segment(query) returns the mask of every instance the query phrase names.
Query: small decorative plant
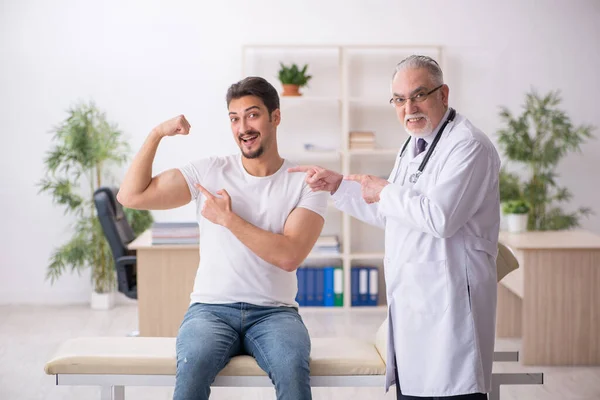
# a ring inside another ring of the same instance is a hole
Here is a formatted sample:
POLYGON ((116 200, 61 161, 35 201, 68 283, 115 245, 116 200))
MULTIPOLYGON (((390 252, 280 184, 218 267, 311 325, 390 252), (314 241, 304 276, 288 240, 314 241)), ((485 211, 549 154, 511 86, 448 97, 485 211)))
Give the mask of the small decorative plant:
POLYGON ((522 200, 511 200, 503 203, 502 208, 503 213, 507 215, 512 214, 526 214, 530 211, 530 207, 526 201, 522 200))
MULTIPOLYGON (((81 103, 69 109, 67 118, 54 129, 54 147, 49 151, 45 160, 46 176, 39 182, 40 192, 46 192, 52 196, 53 202, 64 207, 65 214, 71 215, 75 218, 72 238, 54 251, 51 257, 46 276, 53 284, 68 267, 79 272, 85 268, 91 267, 94 293, 109 293, 115 288, 115 272, 112 254, 97 216, 93 195, 95 190, 104 185, 104 180, 109 178, 108 170, 112 166, 118 166, 126 161, 129 148, 116 126, 108 122, 104 113, 100 112, 92 102, 88 104, 81 103)), ((148 228, 152 223, 152 215, 147 211, 124 209, 125 214, 136 235, 148 228)))
POLYGON ((278 78, 282 84, 284 91, 281 95, 286 96, 300 96, 299 88, 307 85, 312 77, 311 75, 307 75, 308 64, 305 64, 301 70, 295 63, 294 63, 289 67, 280 62, 281 67, 278 73, 278 78))
POLYGON ((506 108, 501 109, 500 116, 505 126, 499 132, 498 144, 507 159, 525 170, 522 182, 520 176, 503 170, 500 176, 500 195, 503 202, 519 199, 525 200, 529 207, 527 229, 536 231, 568 229, 579 226, 581 218, 590 214, 592 210, 583 207, 573 212, 565 212, 557 204, 571 200, 572 195, 567 188, 558 185, 556 170, 558 164, 569 152, 580 151, 580 145, 592 136, 593 126, 588 125, 574 126, 567 114, 558 108, 561 100, 558 91, 542 96, 533 91, 527 95, 522 114, 515 116, 506 108))
POLYGON ((528 214, 531 208, 527 202, 521 199, 516 200, 512 200, 502 203, 502 209, 503 213, 506 217, 508 229, 509 232, 516 233, 523 232, 527 230, 528 214))

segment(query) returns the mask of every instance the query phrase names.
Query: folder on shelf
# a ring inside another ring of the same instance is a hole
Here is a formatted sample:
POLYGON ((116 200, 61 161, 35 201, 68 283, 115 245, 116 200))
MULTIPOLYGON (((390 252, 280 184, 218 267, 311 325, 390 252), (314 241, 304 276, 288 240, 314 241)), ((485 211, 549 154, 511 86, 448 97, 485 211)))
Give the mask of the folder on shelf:
POLYGON ((377 306, 378 302, 379 292, 379 271, 377 267, 369 267, 368 270, 369 274, 368 281, 369 285, 369 289, 368 294, 369 294, 368 301, 368 306, 377 306))
POLYGON ((330 266, 323 269, 324 275, 324 306, 331 307, 335 305, 334 279, 335 271, 335 267, 330 266))
POLYGON ((343 278, 343 271, 341 267, 336 267, 334 270, 334 285, 333 289, 334 293, 334 305, 342 307, 344 302, 343 300, 344 292, 343 294, 344 289, 343 278))
POLYGON ((298 285, 298 290, 296 300, 300 306, 306 306, 306 269, 303 267, 301 267, 296 270, 298 285))
POLYGON ((358 299, 359 305, 363 306, 368 305, 369 293, 368 289, 369 287, 369 272, 368 267, 359 267, 359 301, 358 299))
POLYGON ((359 267, 355 267, 351 269, 351 304, 352 306, 356 306, 360 305, 359 300, 359 267))
POLYGON ((306 273, 305 277, 306 279, 305 284, 306 282, 306 297, 305 306, 316 306, 315 279, 315 268, 311 267, 305 267, 306 273))
POLYGON ((325 293, 324 282, 324 268, 315 268, 315 276, 314 274, 315 280, 315 306, 324 306, 324 297, 325 293))

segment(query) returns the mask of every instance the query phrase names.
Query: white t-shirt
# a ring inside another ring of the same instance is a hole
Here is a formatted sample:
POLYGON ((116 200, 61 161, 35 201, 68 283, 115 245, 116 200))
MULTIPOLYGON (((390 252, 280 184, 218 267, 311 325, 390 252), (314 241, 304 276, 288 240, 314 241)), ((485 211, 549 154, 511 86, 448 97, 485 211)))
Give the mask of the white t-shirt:
POLYGON ((191 304, 196 302, 218 304, 241 302, 262 306, 299 306, 295 300, 297 292, 297 280, 295 272, 288 272, 263 260, 250 250, 225 227, 211 222, 200 215, 205 198, 193 184, 199 183, 214 195, 219 189, 225 189, 231 197, 233 211, 243 219, 259 228, 282 235, 287 217, 297 207, 306 208, 324 217, 327 206, 327 192, 313 192, 304 181, 305 173, 288 173, 287 169, 295 165, 286 160, 278 171, 269 176, 261 177, 251 176, 243 166, 240 154, 224 157, 213 157, 193 162, 179 169, 186 180, 196 205, 200 232, 200 261, 191 298, 191 304))

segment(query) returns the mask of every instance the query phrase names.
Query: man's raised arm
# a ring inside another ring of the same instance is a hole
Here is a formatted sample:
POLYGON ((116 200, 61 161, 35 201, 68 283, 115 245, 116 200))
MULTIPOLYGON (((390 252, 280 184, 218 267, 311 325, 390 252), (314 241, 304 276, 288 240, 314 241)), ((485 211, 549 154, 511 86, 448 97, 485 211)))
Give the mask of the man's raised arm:
POLYGON ((167 170, 152 178, 152 166, 158 146, 164 136, 188 135, 191 126, 182 114, 162 123, 152 130, 140 150, 134 158, 124 178, 116 199, 124 206, 130 208, 152 210, 177 208, 190 202, 191 196, 188 186, 181 172, 176 169, 167 170))

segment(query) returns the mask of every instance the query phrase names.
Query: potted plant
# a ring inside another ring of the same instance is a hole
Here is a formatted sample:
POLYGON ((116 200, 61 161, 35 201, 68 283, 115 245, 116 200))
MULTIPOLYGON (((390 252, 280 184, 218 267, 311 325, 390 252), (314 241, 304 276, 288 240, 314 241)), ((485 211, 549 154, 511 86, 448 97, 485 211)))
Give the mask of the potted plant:
POLYGON ((280 62, 281 67, 278 73, 278 77, 282 84, 283 88, 282 96, 301 96, 299 88, 307 85, 312 76, 306 74, 308 66, 308 63, 301 69, 295 64, 293 64, 289 67, 280 62))
POLYGON ((527 230, 528 219, 528 215, 530 208, 527 202, 523 200, 513 200, 502 203, 502 209, 503 213, 506 217, 507 225, 509 232, 516 233, 523 232, 527 230))
POLYGON ((500 194, 505 196, 504 201, 517 198, 525 200, 530 208, 527 226, 528 230, 556 230, 567 229, 579 226, 581 217, 589 215, 592 210, 583 207, 573 212, 565 212, 556 204, 571 200, 571 195, 567 188, 558 186, 556 168, 561 159, 571 152, 580 150, 580 145, 587 139, 591 138, 594 127, 589 125, 574 126, 566 113, 558 108, 561 100, 558 92, 551 92, 543 97, 533 91, 527 94, 522 114, 515 117, 506 107, 501 109, 500 116, 505 126, 499 132, 498 143, 505 157, 526 173, 523 182, 518 175, 503 171, 500 177, 500 194))
MULTIPOLYGON (((93 200, 93 194, 96 189, 105 185, 105 180, 110 180, 109 168, 121 165, 126 159, 129 148, 116 126, 108 122, 104 113, 100 112, 92 102, 78 104, 69 109, 67 118, 53 129, 54 145, 45 158, 46 176, 39 182, 40 192, 50 193, 54 203, 64 207, 64 213, 74 218, 72 237, 68 242, 57 248, 51 256, 46 276, 53 284, 69 266, 72 271, 80 272, 91 266, 93 287, 91 303, 93 308, 111 308, 113 303, 116 279, 113 258, 96 214, 96 210, 93 200)), ((152 215, 147 211, 124 209, 125 213, 136 235, 149 227, 152 222, 152 215)))

